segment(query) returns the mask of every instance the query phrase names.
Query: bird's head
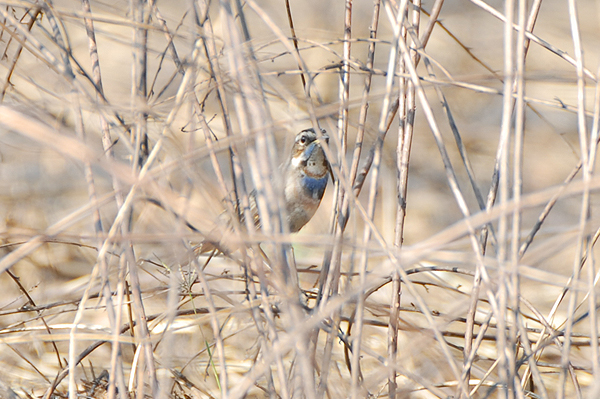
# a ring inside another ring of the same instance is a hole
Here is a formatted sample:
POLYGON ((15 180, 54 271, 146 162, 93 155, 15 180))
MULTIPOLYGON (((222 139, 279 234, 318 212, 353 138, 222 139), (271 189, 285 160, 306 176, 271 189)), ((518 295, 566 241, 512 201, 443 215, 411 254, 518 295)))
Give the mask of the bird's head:
POLYGON ((297 133, 292 150, 291 166, 294 168, 300 168, 307 169, 308 174, 321 176, 327 173, 328 169, 328 163, 324 152, 321 143, 328 143, 329 138, 326 131, 322 129, 322 133, 320 139, 314 129, 310 128, 297 133))

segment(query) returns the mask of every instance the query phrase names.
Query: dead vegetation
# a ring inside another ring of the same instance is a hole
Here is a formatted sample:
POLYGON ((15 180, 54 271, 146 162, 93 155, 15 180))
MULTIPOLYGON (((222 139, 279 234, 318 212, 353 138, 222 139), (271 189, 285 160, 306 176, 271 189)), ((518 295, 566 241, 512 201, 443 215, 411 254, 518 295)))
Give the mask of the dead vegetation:
POLYGON ((589 0, 419 2, 394 0, 354 1, 157 1, 99 2, 62 0, 0 2, 1 51, 0 167, 0 398, 231 398, 254 397, 314 399, 380 397, 409 398, 596 398, 600 389, 596 244, 598 236, 596 158, 600 110, 597 5, 589 0), (307 127, 325 127, 331 139, 326 149, 334 179, 316 216, 298 235, 285 232, 281 168, 296 132, 307 127), (255 188, 262 228, 239 221, 238 212, 249 212, 248 193, 255 188))

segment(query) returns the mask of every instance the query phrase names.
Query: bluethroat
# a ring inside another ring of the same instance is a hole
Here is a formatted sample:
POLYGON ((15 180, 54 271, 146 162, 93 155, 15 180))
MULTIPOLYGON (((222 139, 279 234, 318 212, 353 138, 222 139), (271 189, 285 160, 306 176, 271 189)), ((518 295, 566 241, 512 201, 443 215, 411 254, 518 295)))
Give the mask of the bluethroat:
MULTIPOLYGON (((328 174, 332 172, 321 143, 328 143, 329 138, 325 130, 321 128, 321 137, 318 137, 314 129, 310 128, 302 131, 296 135, 289 159, 284 164, 284 196, 286 207, 288 228, 291 233, 298 232, 315 214, 319 206, 328 182, 328 174)), ((225 225, 229 225, 225 230, 221 230, 221 234, 217 233, 218 228, 211 232, 207 240, 195 247, 196 253, 205 253, 216 248, 223 250, 222 245, 216 243, 222 241, 223 237, 231 227, 230 222, 225 221, 225 225)), ((256 197, 256 192, 254 189, 249 195, 250 213, 257 228, 261 226, 256 197)), ((239 216, 240 222, 244 225, 244 217, 238 205, 235 209, 239 216)), ((192 224, 186 221, 186 225, 194 231, 199 232, 192 224)), ((150 201, 158 205, 164 208, 158 201, 150 201)))
POLYGON ((321 202, 327 184, 330 167, 322 146, 322 142, 328 143, 329 138, 325 130, 321 130, 322 134, 320 139, 313 128, 309 128, 297 134, 292 148, 290 161, 285 165, 285 182, 284 195, 288 216, 289 230, 293 233, 297 232, 314 216, 321 202))
MULTIPOLYGON (((284 163, 284 197, 286 206, 288 227, 291 233, 298 232, 314 215, 319 206, 327 184, 330 167, 320 142, 328 143, 328 137, 326 131, 322 129, 322 136, 320 140, 314 130, 310 128, 300 132, 296 136, 289 159, 284 163)), ((256 202, 256 193, 254 190, 249 194, 250 210, 256 226, 260 228, 260 219, 256 202)), ((243 214, 241 220, 243 224, 243 214)))

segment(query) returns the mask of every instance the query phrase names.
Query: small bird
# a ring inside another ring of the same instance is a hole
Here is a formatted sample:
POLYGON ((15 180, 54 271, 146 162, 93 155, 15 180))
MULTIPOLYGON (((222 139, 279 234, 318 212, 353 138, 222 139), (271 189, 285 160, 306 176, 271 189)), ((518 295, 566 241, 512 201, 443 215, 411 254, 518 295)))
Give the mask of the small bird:
MULTIPOLYGON (((323 197, 328 181, 328 176, 331 172, 330 166, 322 146, 323 142, 328 143, 329 138, 325 130, 321 128, 321 137, 319 138, 313 128, 309 128, 302 131, 296 135, 290 156, 283 166, 284 180, 284 198, 286 207, 288 228, 290 233, 296 233, 309 222, 316 212, 323 197)), ((208 229, 199 229, 190 221, 180 215, 187 212, 179 212, 156 199, 144 198, 149 202, 165 210, 169 210, 178 218, 182 219, 191 230, 205 235, 206 240, 194 246, 193 251, 198 254, 206 253, 217 249, 225 253, 235 252, 235 245, 228 248, 226 236, 232 232, 231 220, 223 212, 223 224, 217 224, 208 229)), ((261 225, 256 198, 256 192, 254 189, 249 195, 250 214, 257 229, 261 225)), ((234 208, 243 226, 245 222, 238 203, 234 208)), ((197 225, 206 227, 207 223, 202 223, 197 225)))
POLYGON ((293 233, 297 232, 314 216, 321 202, 328 180, 328 173, 330 173, 330 166, 320 142, 328 143, 329 138, 325 130, 321 130, 323 136, 319 139, 313 128, 303 130, 296 135, 289 162, 285 164, 284 196, 288 215, 289 231, 293 233))
MULTIPOLYGON (((328 173, 330 173, 330 167, 320 142, 328 143, 329 138, 325 130, 321 130, 323 136, 320 140, 312 127, 302 131, 296 135, 289 159, 283 164, 284 178, 284 197, 286 206, 288 227, 291 233, 297 232, 313 217, 321 202, 328 180, 328 173)), ((260 227, 260 218, 256 201, 256 193, 254 189, 249 195, 250 211, 256 226, 260 227)), ((242 224, 244 220, 243 214, 239 216, 242 224)))

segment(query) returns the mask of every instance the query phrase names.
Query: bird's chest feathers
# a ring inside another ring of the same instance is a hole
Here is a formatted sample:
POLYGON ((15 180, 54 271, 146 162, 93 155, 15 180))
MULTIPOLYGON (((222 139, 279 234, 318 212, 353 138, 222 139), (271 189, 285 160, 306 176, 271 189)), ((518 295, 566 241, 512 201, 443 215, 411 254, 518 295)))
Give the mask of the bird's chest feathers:
POLYGON ((304 191, 303 193, 314 200, 320 201, 324 193, 327 183, 327 175, 320 177, 316 178, 308 175, 301 176, 301 186, 304 191))
POLYGON ((316 211, 320 203, 327 184, 328 177, 325 173, 324 177, 316 178, 303 173, 298 173, 292 178, 288 179, 285 189, 285 196, 291 232, 296 232, 310 220, 316 211))

